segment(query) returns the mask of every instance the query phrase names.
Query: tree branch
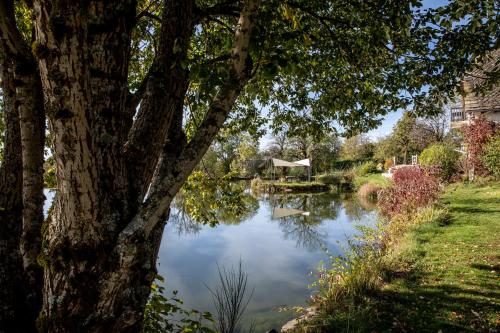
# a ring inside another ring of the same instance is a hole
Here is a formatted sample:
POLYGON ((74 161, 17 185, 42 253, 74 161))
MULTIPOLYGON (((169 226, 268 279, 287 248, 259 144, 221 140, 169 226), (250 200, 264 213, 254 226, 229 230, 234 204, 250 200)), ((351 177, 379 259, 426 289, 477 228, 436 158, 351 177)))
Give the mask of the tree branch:
POLYGON ((146 74, 139 86, 137 90, 133 93, 129 93, 127 102, 127 106, 129 110, 129 114, 127 116, 128 118, 132 118, 135 113, 138 106, 146 91, 147 84, 152 72, 152 67, 151 67, 146 74))
POLYGON ((226 16, 239 17, 240 15, 241 6, 239 6, 240 2, 239 0, 229 0, 224 2, 216 4, 210 7, 201 8, 197 8, 196 13, 196 22, 198 22, 205 18, 212 16, 226 16))
POLYGON ((183 66, 194 27, 194 0, 180 2, 172 1, 165 1, 165 8, 163 13, 158 52, 150 70, 130 103, 131 111, 135 113, 135 110, 140 101, 140 108, 129 132, 127 141, 124 146, 125 157, 128 161, 130 180, 132 187, 131 192, 137 196, 137 203, 141 203, 146 193, 167 136, 173 116, 182 105, 188 85, 188 72, 183 66))
POLYGON ((255 15, 259 6, 259 0, 249 0, 241 13, 236 31, 229 69, 226 81, 212 101, 205 117, 195 135, 178 156, 170 156, 165 153, 159 164, 150 189, 150 195, 141 207, 139 212, 130 224, 124 231, 125 234, 134 233, 138 231, 144 231, 146 238, 159 222, 164 220, 171 201, 189 175, 199 162, 207 150, 232 109, 235 102, 241 91, 249 79, 252 65, 248 53, 252 30, 255 23, 255 15))
POLYGON ((160 17, 157 15, 148 11, 144 11, 140 13, 136 18, 137 21, 144 17, 150 18, 154 20, 155 20, 160 23, 162 22, 161 17, 160 17))
POLYGON ((156 6, 154 10, 152 11, 156 11, 157 10, 159 6, 161 1, 151 1, 151 3, 145 7, 142 11, 137 14, 136 18, 136 22, 140 20, 142 17, 147 16, 146 13, 151 13, 151 8, 154 6, 156 6))

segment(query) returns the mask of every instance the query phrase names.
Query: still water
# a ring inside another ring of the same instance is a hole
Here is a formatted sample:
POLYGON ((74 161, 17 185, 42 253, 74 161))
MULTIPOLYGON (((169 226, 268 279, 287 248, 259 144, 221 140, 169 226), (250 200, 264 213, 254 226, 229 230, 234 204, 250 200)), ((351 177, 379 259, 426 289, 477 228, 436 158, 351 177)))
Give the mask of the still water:
POLYGON ((293 317, 293 313, 281 313, 276 310, 283 306, 304 305, 312 291, 307 287, 313 280, 313 273, 321 260, 328 260, 328 254, 335 255, 341 254, 347 245, 347 240, 358 233, 356 226, 373 222, 377 216, 370 203, 360 203, 356 199, 328 193, 320 194, 297 194, 254 196, 251 211, 241 220, 222 221, 214 228, 191 223, 182 213, 174 211, 166 228, 160 249, 158 269, 160 274, 166 278, 166 288, 178 290, 187 307, 205 311, 214 311, 211 297, 207 287, 214 288, 218 283, 217 264, 228 268, 236 267, 241 259, 244 271, 248 274, 248 291, 253 293, 244 316, 246 326, 251 320, 256 324, 256 332, 264 332, 271 328, 278 329, 293 317))
MULTIPOLYGON (((357 226, 374 223, 377 214, 370 203, 361 202, 350 196, 330 193, 257 195, 245 191, 247 210, 238 218, 226 212, 215 227, 196 223, 180 209, 174 208, 165 230, 159 253, 158 268, 159 274, 165 278, 166 296, 170 296, 172 290, 178 290, 185 307, 215 313, 208 287, 213 288, 218 285, 218 267, 236 268, 241 260, 243 269, 248 275, 247 294, 253 293, 243 318, 243 326, 247 328, 250 322, 254 322, 256 332, 263 332, 271 328, 279 329, 284 323, 293 318, 293 313, 276 311, 283 306, 305 305, 312 291, 307 287, 314 279, 314 272, 320 261, 328 261, 328 255, 339 255, 347 246, 347 241, 358 233, 357 226)), ((46 212, 53 197, 54 192, 46 191, 46 212)))

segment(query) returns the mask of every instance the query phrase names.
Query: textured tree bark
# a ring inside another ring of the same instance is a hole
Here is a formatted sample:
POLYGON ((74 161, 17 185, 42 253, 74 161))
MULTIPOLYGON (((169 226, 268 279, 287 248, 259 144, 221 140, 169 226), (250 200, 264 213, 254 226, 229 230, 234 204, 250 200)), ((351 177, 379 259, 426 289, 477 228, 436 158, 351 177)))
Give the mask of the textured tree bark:
POLYGON ((0 286, 0 332, 14 332, 14 328, 9 331, 9 327, 18 328, 22 331, 30 331, 29 326, 24 318, 26 311, 26 296, 23 281, 23 273, 22 258, 19 246, 22 228, 22 172, 21 139, 18 114, 15 108, 15 90, 13 86, 13 76, 5 66, 6 62, 3 51, 0 55, 0 77, 3 94, 3 116, 6 127, 3 157, 3 161, 0 168, 0 286))
MULTIPOLYGON (((36 261, 40 250, 41 242, 40 231, 43 218, 43 173, 45 124, 42 89, 35 60, 16 26, 14 18, 14 1, 3 1, 0 5, 0 45, 3 88, 6 96, 5 100, 7 133, 15 140, 15 145, 20 145, 14 156, 6 156, 7 174, 22 173, 16 177, 22 181, 22 210, 13 209, 23 221, 18 224, 17 217, 11 219, 16 223, 15 230, 11 228, 12 236, 9 251, 16 255, 19 251, 21 258, 21 271, 13 271, 12 276, 17 279, 16 284, 23 289, 23 295, 19 295, 16 302, 23 303, 23 322, 18 324, 26 331, 34 330, 34 322, 40 309, 41 300, 42 270, 36 261), (10 162, 19 164, 16 169, 12 169, 8 166, 10 162), (18 159, 18 153, 21 154, 21 165, 18 159), (18 234, 17 229, 21 230, 21 235, 18 234)), ((17 193, 17 188, 13 186, 12 193, 17 193)))
POLYGON ((23 216, 22 232, 20 244, 21 252, 23 258, 24 276, 27 282, 28 288, 27 302, 32 308, 31 313, 39 314, 41 303, 42 270, 37 261, 41 246, 41 228, 43 220, 43 204, 44 200, 43 189, 43 172, 45 137, 45 121, 43 95, 36 65, 33 58, 29 57, 29 64, 24 64, 23 73, 16 73, 16 95, 18 99, 18 109, 20 120, 22 150, 23 194, 23 216))
POLYGON ((195 24, 195 4, 193 0, 179 1, 165 1, 165 8, 162 17, 163 22, 159 47, 163 52, 158 55, 148 75, 143 99, 126 145, 126 155, 128 160, 135 161, 130 169, 130 181, 138 200, 142 200, 147 191, 162 149, 166 141, 170 126, 175 115, 183 112, 184 97, 188 86, 188 71, 184 69, 182 63, 186 56, 189 43, 195 24))
POLYGON ((146 89, 134 121, 127 84, 127 76, 131 30, 135 23, 135 0, 116 0, 103 2, 87 1, 78 2, 34 0, 36 39, 33 48, 37 58, 54 148, 58 194, 44 234, 44 244, 40 258, 44 265, 43 307, 37 324, 41 331, 58 332, 139 332, 142 322, 143 312, 156 271, 156 259, 164 226, 172 199, 205 152, 226 118, 248 78, 248 48, 252 26, 251 13, 257 9, 255 3, 241 13, 227 80, 215 98, 199 131, 189 143, 182 129, 184 97, 188 86, 188 73, 182 64, 197 19, 193 0, 180 2, 165 0, 160 41, 160 49, 146 82, 146 89))
POLYGON ((95 332, 128 331, 121 323, 121 316, 130 299, 124 290, 115 295, 110 295, 103 287, 107 274, 121 264, 117 258, 109 255, 115 245, 117 234, 130 219, 133 209, 130 205, 126 165, 121 153, 122 146, 126 133, 122 125, 128 122, 126 106, 130 33, 135 17, 135 1, 82 2, 52 1, 34 1, 37 55, 53 142, 58 192, 51 217, 44 235, 45 245, 43 249, 44 273, 44 294, 43 309, 38 321, 39 329, 52 332, 95 332), (112 306, 105 311, 99 309, 99 302, 110 301, 112 306))

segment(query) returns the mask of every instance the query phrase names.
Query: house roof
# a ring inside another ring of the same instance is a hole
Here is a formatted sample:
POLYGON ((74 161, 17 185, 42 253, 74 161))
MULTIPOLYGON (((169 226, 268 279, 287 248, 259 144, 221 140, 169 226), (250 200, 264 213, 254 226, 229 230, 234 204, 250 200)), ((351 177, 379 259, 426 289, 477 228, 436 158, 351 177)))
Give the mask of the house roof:
POLYGON ((465 111, 477 111, 481 112, 488 111, 500 111, 500 86, 498 83, 490 90, 482 94, 474 92, 473 89, 484 82, 485 72, 490 72, 496 69, 497 71, 500 67, 500 49, 497 49, 486 55, 479 67, 474 69, 465 76, 463 80, 463 89, 465 94, 464 101, 465 111))

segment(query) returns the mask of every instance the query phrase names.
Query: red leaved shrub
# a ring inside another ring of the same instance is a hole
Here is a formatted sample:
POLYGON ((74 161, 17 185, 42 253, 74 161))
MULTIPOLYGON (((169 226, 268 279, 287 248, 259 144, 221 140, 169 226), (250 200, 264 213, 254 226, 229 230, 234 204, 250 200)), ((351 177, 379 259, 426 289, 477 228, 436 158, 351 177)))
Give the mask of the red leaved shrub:
POLYGON ((434 201, 437 197, 439 190, 439 181, 432 169, 419 166, 409 166, 396 169, 393 174, 393 184, 389 187, 381 191, 379 195, 379 205, 381 212, 385 215, 392 216, 396 214, 412 212, 418 208, 425 206, 434 201))
POLYGON ((464 144, 466 145, 467 153, 465 160, 467 169, 473 167, 476 175, 486 175, 488 172, 481 159, 485 145, 494 134, 495 132, 495 124, 486 120, 483 118, 476 118, 469 124, 463 126, 461 130, 463 134, 464 144))

